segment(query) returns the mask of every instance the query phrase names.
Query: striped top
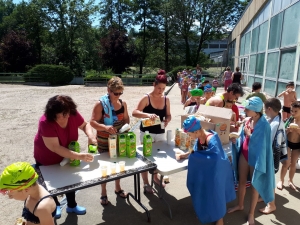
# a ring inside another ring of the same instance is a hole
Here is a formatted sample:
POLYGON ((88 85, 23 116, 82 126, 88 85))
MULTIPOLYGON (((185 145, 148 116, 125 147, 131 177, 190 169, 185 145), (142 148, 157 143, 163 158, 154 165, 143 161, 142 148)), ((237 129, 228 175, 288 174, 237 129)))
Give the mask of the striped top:
MULTIPOLYGON (((100 153, 104 152, 108 152, 108 138, 110 134, 108 132, 104 131, 97 131, 97 135, 98 151, 100 153)), ((118 119, 113 123, 113 127, 117 129, 118 130, 125 124, 124 117, 124 110, 125 112, 124 106, 121 99, 119 99, 119 100, 121 104, 122 105, 120 109, 115 111, 116 115, 118 119)), ((104 119, 103 114, 104 116, 104 110, 102 110, 102 117, 98 123, 103 124, 104 124, 104 119)))

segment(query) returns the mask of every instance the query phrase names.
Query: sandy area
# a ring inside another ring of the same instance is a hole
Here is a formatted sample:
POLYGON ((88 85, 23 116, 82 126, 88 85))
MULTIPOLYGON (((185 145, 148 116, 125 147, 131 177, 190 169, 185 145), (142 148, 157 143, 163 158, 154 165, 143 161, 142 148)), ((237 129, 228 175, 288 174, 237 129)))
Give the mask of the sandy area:
MULTIPOLYGON (((0 171, 2 172, 5 167, 10 164, 17 161, 27 161, 31 163, 35 163, 33 156, 33 143, 34 137, 37 131, 38 121, 44 110, 44 108, 49 98, 58 94, 63 94, 71 96, 77 105, 79 111, 88 122, 90 118, 94 103, 98 100, 100 96, 106 93, 106 87, 92 87, 76 86, 72 85, 55 87, 16 85, 0 84, 1 99, 0 100, 0 132, 1 136, 0 141, 0 171)), ((19 217, 22 209, 23 203, 18 201, 10 200, 6 197, 0 196, 1 201, 0 224, 13 224, 15 218, 19 217)), ((152 90, 153 87, 132 87, 125 87, 124 93, 121 98, 127 101, 128 106, 128 110, 130 114, 136 106, 142 95, 152 90)), ((83 132, 80 131, 79 142, 82 146, 87 146, 87 140, 83 132)), ((131 123, 138 121, 131 117, 131 123)))

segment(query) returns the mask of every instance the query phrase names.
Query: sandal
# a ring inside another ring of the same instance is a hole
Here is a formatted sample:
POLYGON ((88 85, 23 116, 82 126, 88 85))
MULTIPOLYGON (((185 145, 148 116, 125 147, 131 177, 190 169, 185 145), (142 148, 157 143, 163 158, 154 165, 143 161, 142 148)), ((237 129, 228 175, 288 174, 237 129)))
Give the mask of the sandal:
POLYGON ((109 202, 107 196, 101 196, 100 201, 101 205, 104 206, 108 205, 109 202))
POLYGON ((149 193, 149 194, 153 194, 153 192, 152 188, 149 184, 145 184, 143 188, 144 188, 144 194, 149 193))
POLYGON ((127 198, 127 193, 123 192, 125 191, 121 189, 122 190, 117 191, 119 192, 115 191, 115 195, 116 193, 119 197, 123 198, 127 198))

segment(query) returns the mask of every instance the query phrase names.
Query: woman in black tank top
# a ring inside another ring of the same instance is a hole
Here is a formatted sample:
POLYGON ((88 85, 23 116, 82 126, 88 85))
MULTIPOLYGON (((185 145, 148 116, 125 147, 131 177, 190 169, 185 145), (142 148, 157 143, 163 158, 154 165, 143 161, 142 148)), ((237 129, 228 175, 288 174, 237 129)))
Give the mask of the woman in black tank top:
POLYGON ((239 67, 236 67, 236 73, 235 71, 232 75, 232 83, 236 83, 241 84, 241 80, 243 79, 242 73, 238 70, 240 70, 239 67))
MULTIPOLYGON (((164 96, 164 91, 166 87, 167 82, 167 78, 164 70, 160 70, 157 75, 153 84, 153 91, 143 97, 138 104, 137 108, 133 111, 132 116, 139 118, 147 118, 154 119, 159 117, 162 123, 164 123, 165 128, 171 120, 170 103, 170 99, 164 96)), ((142 132, 149 131, 149 132, 153 138, 153 141, 155 141, 156 137, 165 133, 165 129, 161 129, 161 125, 152 126, 144 128, 141 124, 140 131, 142 132)), ((144 188, 145 192, 149 193, 153 193, 153 192, 149 184, 148 173, 144 172, 142 176, 144 184, 144 188)), ((154 176, 154 180, 158 185, 160 182, 158 178, 156 173, 154 176)))

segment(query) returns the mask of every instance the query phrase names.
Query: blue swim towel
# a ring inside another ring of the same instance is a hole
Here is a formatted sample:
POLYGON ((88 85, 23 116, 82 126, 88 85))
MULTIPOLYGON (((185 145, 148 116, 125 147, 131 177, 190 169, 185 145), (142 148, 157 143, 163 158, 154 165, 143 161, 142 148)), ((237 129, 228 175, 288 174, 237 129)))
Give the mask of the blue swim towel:
POLYGON ((209 131, 214 134, 210 139, 207 150, 197 150, 198 142, 197 140, 194 146, 194 153, 189 156, 188 166, 187 185, 189 192, 190 192, 195 212, 201 223, 209 223, 217 221, 222 218, 223 218, 226 213, 226 203, 233 201, 236 197, 234 184, 233 171, 227 156, 223 149, 218 135, 213 131, 209 131))
MULTIPOLYGON (((249 142, 248 157, 248 164, 254 168, 253 176, 251 182, 253 186, 258 192, 266 204, 274 200, 275 178, 273 156, 271 136, 271 130, 270 125, 263 115, 261 117, 255 127, 249 142)), ((238 162, 241 151, 242 144, 245 138, 244 131, 244 126, 240 136, 236 144, 232 144, 232 153, 233 165, 235 173, 235 178, 238 182, 238 162)))
POLYGON ((113 125, 114 122, 118 119, 115 113, 113 105, 112 105, 108 94, 107 94, 103 96, 98 100, 100 100, 104 111, 104 116, 103 114, 104 120, 104 124, 107 125, 113 125))

